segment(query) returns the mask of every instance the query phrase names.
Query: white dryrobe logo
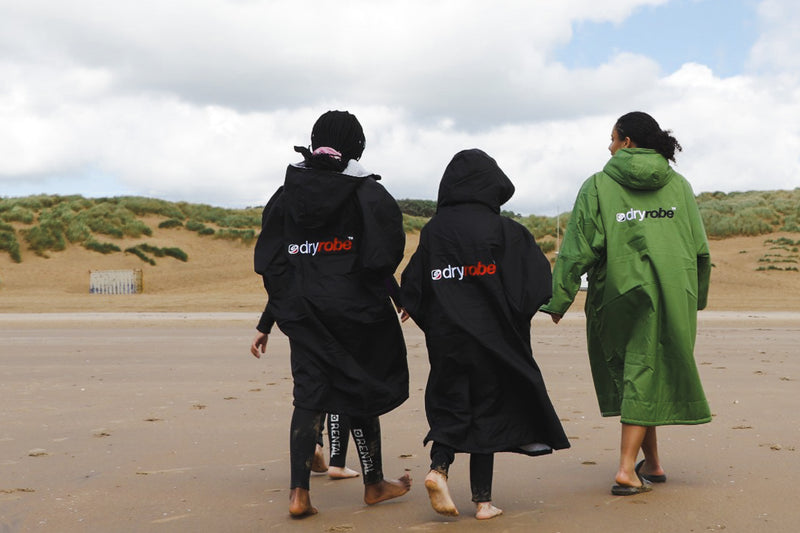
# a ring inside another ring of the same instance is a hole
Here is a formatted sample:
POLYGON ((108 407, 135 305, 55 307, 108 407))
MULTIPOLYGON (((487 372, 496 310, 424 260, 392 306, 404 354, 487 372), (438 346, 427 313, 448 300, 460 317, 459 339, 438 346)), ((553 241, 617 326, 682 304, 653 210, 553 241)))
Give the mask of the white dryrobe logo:
POLYGON ((443 268, 439 268, 431 270, 431 280, 436 281, 444 279, 455 279, 460 281, 467 277, 474 277, 492 275, 497 272, 497 265, 494 263, 484 264, 480 261, 474 265, 467 265, 457 266, 449 265, 443 268))
POLYGON ((651 210, 641 210, 632 208, 626 212, 617 213, 616 218, 617 222, 633 221, 640 222, 648 218, 653 219, 661 219, 666 218, 671 219, 674 217, 677 207, 673 206, 669 211, 661 207, 651 210))

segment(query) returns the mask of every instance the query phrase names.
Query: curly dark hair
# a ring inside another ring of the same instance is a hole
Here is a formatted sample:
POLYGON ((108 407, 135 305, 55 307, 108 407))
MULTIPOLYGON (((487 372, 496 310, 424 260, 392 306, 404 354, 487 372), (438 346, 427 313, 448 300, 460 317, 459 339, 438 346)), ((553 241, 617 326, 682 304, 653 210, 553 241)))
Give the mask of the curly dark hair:
POLYGON ((662 130, 654 118, 645 112, 635 111, 621 116, 617 121, 614 127, 620 140, 629 137, 639 148, 649 148, 655 150, 667 159, 675 162, 675 151, 683 151, 681 146, 670 130, 662 130))

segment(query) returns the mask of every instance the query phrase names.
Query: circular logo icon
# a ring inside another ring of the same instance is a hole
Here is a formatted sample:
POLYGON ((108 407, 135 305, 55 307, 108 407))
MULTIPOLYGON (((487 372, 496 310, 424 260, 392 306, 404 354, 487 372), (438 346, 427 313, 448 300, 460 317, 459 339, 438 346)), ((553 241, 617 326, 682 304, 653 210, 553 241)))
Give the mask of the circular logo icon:
POLYGON ((295 255, 296 254, 299 252, 299 245, 295 244, 291 244, 288 246, 288 250, 289 254, 295 255))
POLYGON ((442 271, 439 269, 435 269, 431 271, 431 276, 432 280, 440 280, 442 277, 442 271))
POLYGON ((623 222, 625 219, 625 214, 623 213, 617 213, 616 216, 616 220, 619 222, 623 222))

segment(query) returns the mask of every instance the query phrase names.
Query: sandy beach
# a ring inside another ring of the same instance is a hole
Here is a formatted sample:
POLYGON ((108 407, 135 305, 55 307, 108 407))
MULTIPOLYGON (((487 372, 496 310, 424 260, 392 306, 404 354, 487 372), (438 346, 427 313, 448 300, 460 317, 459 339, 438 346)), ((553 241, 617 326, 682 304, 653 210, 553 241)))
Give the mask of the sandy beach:
MULTIPOLYGON (((148 241, 161 246, 177 244, 189 253, 190 262, 163 260, 154 268, 144 264, 145 294, 127 296, 89 295, 88 269, 143 267, 135 256, 102 256, 74 248, 43 258, 28 253, 19 265, 0 254, 0 398, 0 532, 275 531, 465 531, 610 532, 625 529, 653 532, 795 532, 800 519, 793 474, 800 470, 800 415, 796 409, 800 380, 797 344, 800 334, 799 273, 755 271, 769 235, 712 241, 713 272, 709 309, 700 313, 696 357, 715 420, 708 425, 660 428, 660 450, 669 481, 648 494, 625 498, 610 495, 618 454, 619 420, 599 416, 586 357, 582 296, 558 327, 537 314, 533 329, 534 352, 573 447, 538 459, 500 453, 495 462, 494 501, 506 514, 485 523, 473 519, 466 457, 457 457, 449 482, 461 517, 448 519, 432 512, 422 482, 430 461, 421 441, 427 429, 422 398, 428 369, 423 335, 412 322, 404 325, 411 376, 410 400, 382 419, 385 474, 394 478, 408 471, 415 480, 409 495, 370 508, 363 504, 361 480, 332 481, 323 475, 312 477, 312 501, 321 514, 299 522, 288 518, 288 433, 292 397, 288 343, 280 331, 271 336, 267 355, 258 361, 247 352, 265 298, 259 280, 251 271, 252 247, 200 238, 173 230, 170 234, 158 231, 148 241)), ((349 465, 357 469, 352 443, 349 465)))
POLYGON ((661 450, 670 480, 649 494, 624 499, 609 494, 617 459, 618 419, 603 419, 598 414, 585 353, 582 313, 573 313, 556 327, 545 317, 534 318, 534 350, 573 447, 539 459, 501 453, 496 460, 494 500, 506 513, 486 524, 472 519, 466 458, 459 456, 451 472, 451 490, 463 516, 445 519, 431 511, 422 482, 429 460, 421 442, 426 430, 423 401, 427 364, 423 335, 413 323, 404 325, 411 373, 411 398, 382 419, 385 473, 391 477, 409 471, 416 482, 409 495, 372 507, 363 505, 361 480, 332 481, 322 474, 312 477, 312 497, 321 514, 299 522, 288 518, 288 428, 291 411, 291 385, 287 339, 279 333, 271 336, 268 355, 257 361, 247 350, 257 313, 0 314, 2 421, 0 425, 0 531, 267 531, 290 528, 296 531, 531 531, 554 532, 616 531, 620 526, 655 532, 753 531, 794 532, 800 519, 792 473, 800 469, 800 416, 795 408, 800 370, 795 343, 800 336, 800 313, 701 312, 697 359, 715 419, 710 425, 661 428, 661 450))

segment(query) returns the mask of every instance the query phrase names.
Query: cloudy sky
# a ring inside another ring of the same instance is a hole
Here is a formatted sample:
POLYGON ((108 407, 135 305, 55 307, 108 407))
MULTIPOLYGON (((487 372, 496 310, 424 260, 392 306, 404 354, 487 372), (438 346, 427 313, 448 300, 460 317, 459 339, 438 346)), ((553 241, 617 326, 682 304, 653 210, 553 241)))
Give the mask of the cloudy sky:
POLYGON ((800 188, 800 3, 795 0, 494 0, 141 0, 134 2, 107 0, 0 0, 0 197, 43 193, 106 196, 130 194, 232 207, 262 205, 282 180, 285 166, 299 158, 291 147, 308 144, 312 122, 328 109, 348 109, 360 118, 368 140, 362 164, 383 176, 383 183, 396 198, 435 198, 441 172, 456 151, 477 146, 492 154, 518 188, 507 208, 525 214, 553 215, 570 209, 580 184, 607 161, 610 130, 617 116, 632 110, 648 111, 684 145, 675 168, 691 181, 696 192, 800 188))

